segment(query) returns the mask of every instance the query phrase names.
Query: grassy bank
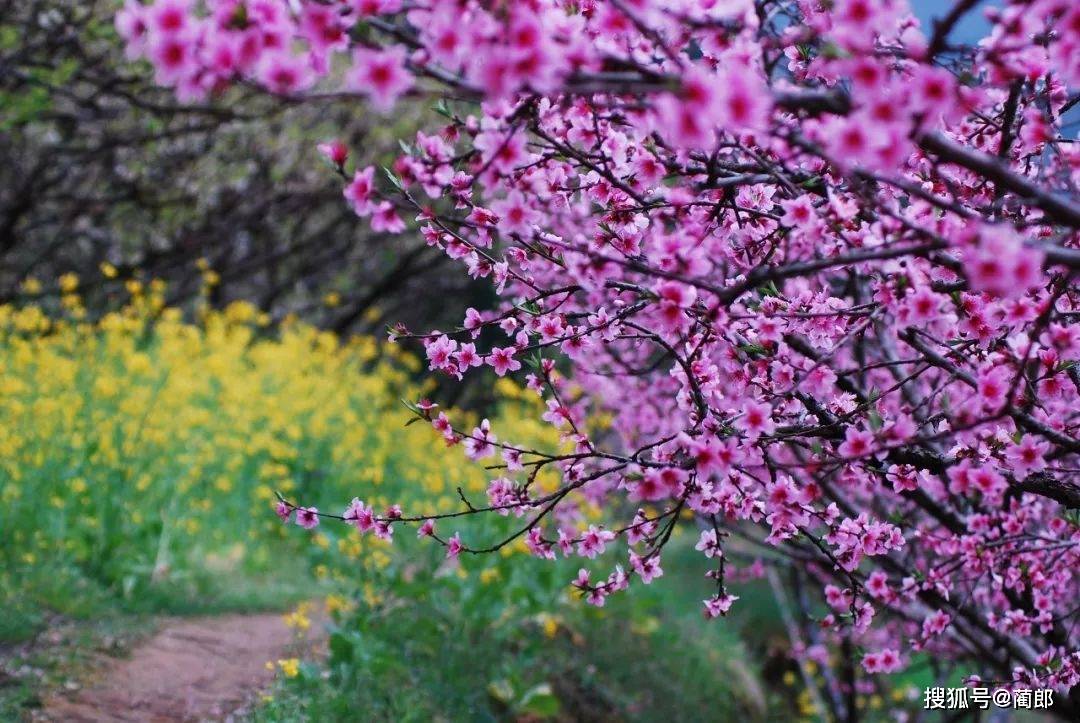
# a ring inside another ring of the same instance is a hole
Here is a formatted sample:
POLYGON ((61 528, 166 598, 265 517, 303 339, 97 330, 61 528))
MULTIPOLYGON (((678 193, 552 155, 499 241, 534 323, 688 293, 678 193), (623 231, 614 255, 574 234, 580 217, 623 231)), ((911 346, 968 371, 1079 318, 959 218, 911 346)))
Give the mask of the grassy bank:
MULTIPOLYGON (((698 717, 711 713, 760 716, 768 708, 733 628, 700 625, 694 586, 660 586, 593 611, 567 593, 577 565, 532 560, 521 546, 448 565, 441 549, 402 530, 393 546, 328 523, 311 532, 283 524, 271 513, 275 492, 336 512, 355 495, 379 507, 395 502, 424 515, 459 507, 458 489, 479 500, 490 475, 424 424, 405 425, 411 415, 399 402, 428 392, 415 381, 419 360, 370 338, 341 339, 289 320, 271 331, 259 311, 243 303, 187 321, 163 303, 163 287, 132 285, 126 307, 93 323, 85 321, 73 287, 56 308, 0 306, 0 556, 5 617, 0 632, 9 684, 0 688, 5 714, 33 704, 37 689, 77 676, 80 650, 93 648, 122 628, 134 636, 153 615, 287 608, 303 600, 330 599, 334 626, 325 668, 285 666, 278 687, 255 715, 261 720, 348 720, 360 705, 377 719, 493 719, 510 715, 590 717, 597 710, 642 720, 667 711, 698 717), (36 643, 57 626, 71 626, 74 643, 43 653, 36 643)), ((504 379, 496 387, 503 404, 494 424, 501 437, 554 449, 560 442, 539 422, 538 400, 504 379)), ((461 524, 462 537, 494 540, 514 519, 484 516, 461 524)))

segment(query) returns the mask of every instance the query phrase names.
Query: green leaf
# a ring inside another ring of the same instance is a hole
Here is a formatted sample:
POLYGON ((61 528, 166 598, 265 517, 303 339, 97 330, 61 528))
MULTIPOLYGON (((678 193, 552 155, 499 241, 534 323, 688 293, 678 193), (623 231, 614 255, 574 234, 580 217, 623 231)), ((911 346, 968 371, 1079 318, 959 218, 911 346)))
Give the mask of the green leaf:
POLYGON ((517 707, 520 713, 526 713, 546 718, 552 718, 558 715, 560 710, 560 704, 551 687, 548 683, 543 683, 534 687, 525 693, 517 707))
POLYGON ((514 691, 510 682, 504 679, 493 681, 488 685, 487 690, 488 694, 495 700, 504 704, 509 704, 512 700, 514 696, 514 691))
POLYGON ((354 644, 350 639, 340 632, 335 632, 330 635, 328 643, 332 662, 337 663, 351 662, 353 660, 354 644))
POLYGON ((839 59, 851 57, 847 51, 838 45, 831 42, 826 42, 821 49, 821 56, 826 58, 835 59, 839 59))
POLYGON ((880 415, 876 410, 870 410, 868 417, 870 424, 872 430, 878 430, 882 427, 883 423, 882 417, 880 415))
POLYGON ((395 188, 399 190, 403 190, 403 185, 401 181, 393 171, 387 167, 383 167, 384 173, 390 182, 395 188))

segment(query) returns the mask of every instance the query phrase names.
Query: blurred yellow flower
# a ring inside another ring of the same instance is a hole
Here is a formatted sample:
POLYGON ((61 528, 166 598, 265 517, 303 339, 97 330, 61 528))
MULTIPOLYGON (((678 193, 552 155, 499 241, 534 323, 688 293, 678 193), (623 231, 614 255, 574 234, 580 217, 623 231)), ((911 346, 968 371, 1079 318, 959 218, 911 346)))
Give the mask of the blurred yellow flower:
POLYGON ((277 662, 279 668, 284 676, 288 678, 295 678, 299 673, 300 661, 296 658, 291 658, 287 659, 279 659, 277 662))
MULTIPOLYGON (((28 565, 45 564, 46 552, 79 564, 98 563, 103 546, 129 558, 109 562, 149 581, 155 570, 202 570, 209 559, 228 569, 279 566, 284 544, 303 551, 319 581, 351 580, 359 566, 369 578, 398 571, 395 547, 340 526, 328 526, 313 536, 294 534, 271 512, 278 493, 337 512, 355 495, 382 509, 395 502, 420 515, 460 508, 457 487, 482 496, 493 473, 466 459, 460 446, 448 448, 429 424, 404 425, 413 417, 399 402, 431 393, 431 382, 416 383, 414 375, 425 364, 407 351, 367 336, 344 340, 291 318, 266 332, 269 317, 249 303, 237 302, 218 310, 205 305, 193 323, 179 309, 164 307, 164 283, 128 280, 128 304, 92 321, 80 321, 79 279, 71 274, 56 281, 71 297, 54 317, 35 304, 0 305, 0 525, 14 558, 28 565), (251 554, 233 554, 242 540, 251 554)), ((500 438, 539 448, 560 450, 559 434, 539 421, 541 400, 504 379, 496 387, 511 412, 491 420, 500 438)), ((491 556, 490 567, 472 578, 486 584, 512 575, 503 556, 491 556)), ((311 626, 310 611, 298 610, 288 616, 295 629, 311 626)), ((546 471, 537 477, 537 488, 550 491, 559 479, 546 471)), ((375 586, 365 585, 364 601, 371 606, 383 601, 375 586)), ((447 410, 460 426, 476 425, 476 416, 447 410)), ((505 557, 527 552, 523 538, 503 548, 505 557)), ((117 269, 106 262, 100 266, 103 276, 117 278, 117 269)))
POLYGON ((311 621, 304 611, 298 609, 288 614, 284 618, 287 626, 300 631, 305 631, 309 629, 311 625, 311 621))
POLYGON ((328 613, 347 612, 351 607, 351 603, 349 599, 340 595, 330 594, 325 598, 325 607, 328 613))

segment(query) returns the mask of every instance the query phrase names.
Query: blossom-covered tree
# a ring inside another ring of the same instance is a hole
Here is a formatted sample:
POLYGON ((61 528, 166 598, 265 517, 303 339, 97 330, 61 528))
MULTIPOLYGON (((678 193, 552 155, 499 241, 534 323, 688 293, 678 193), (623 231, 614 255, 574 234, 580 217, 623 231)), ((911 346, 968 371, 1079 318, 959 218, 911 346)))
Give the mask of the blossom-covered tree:
MULTIPOLYGON (((499 376, 522 370, 568 444, 564 450, 533 450, 501 437, 486 421, 469 431, 423 400, 413 408, 451 443, 498 469, 485 503, 436 517, 374 511, 356 499, 339 519, 384 538, 406 523, 446 547, 449 555, 490 552, 522 537, 535 556, 584 558, 574 585, 591 603, 662 576, 661 553, 680 519, 697 522, 700 553, 711 562, 705 617, 723 616, 736 601, 730 579, 774 570, 817 589, 830 613, 813 625, 790 625, 799 656, 823 661, 832 645, 849 661, 839 679, 827 673, 825 702, 841 717, 854 716, 854 695, 922 650, 997 684, 1057 689, 1056 712, 1069 716, 1080 710, 1080 517, 1080 201, 1076 190, 1080 149, 1060 131, 1080 85, 1080 6, 1068 0, 1021 0, 979 10, 977 0, 958 0, 925 29, 898 0, 161 0, 128 3, 116 21, 132 55, 145 58, 182 99, 200 99, 240 83, 294 99, 330 94, 363 98, 379 113, 406 95, 434 96, 445 124, 410 141, 391 170, 347 169, 348 149, 330 144, 323 151, 345 180, 346 201, 378 231, 401 232, 412 219, 427 242, 495 286, 504 301, 492 312, 469 311, 458 329, 415 333, 399 325, 390 336, 422 339, 432 371, 459 378, 488 366, 499 376), (513 537, 490 541, 462 540, 454 520, 483 512, 520 518, 513 537), (955 43, 952 30, 968 12, 985 12, 991 32, 974 47, 955 43), (584 525, 580 512, 587 502, 604 508, 608 525, 584 525), (561 484, 543 490, 537 472, 556 467, 561 484), (488 349, 477 346, 485 328, 502 338, 488 349), (614 553, 626 562, 598 569, 614 553)), ((282 499, 278 513, 308 528, 327 515, 282 499)))

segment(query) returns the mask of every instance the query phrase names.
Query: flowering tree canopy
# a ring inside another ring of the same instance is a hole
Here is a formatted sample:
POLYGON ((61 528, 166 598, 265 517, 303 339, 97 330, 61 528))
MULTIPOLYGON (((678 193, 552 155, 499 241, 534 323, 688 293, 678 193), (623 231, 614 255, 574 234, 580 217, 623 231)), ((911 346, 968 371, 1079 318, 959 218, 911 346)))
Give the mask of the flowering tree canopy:
MULTIPOLYGON (((503 301, 494 312, 469 311, 457 330, 416 333, 398 325, 391 336, 421 338, 432 370, 456 378, 490 366, 498 376, 522 370, 568 444, 561 450, 524 449, 485 422, 469 431, 423 400, 413 410, 477 461, 495 458, 488 502, 433 519, 373 509, 356 499, 339 518, 382 537, 404 523, 446 546, 449 556, 492 551, 522 536, 535 556, 590 559, 573 583, 592 603, 662 575, 661 553, 679 519, 693 518, 701 535, 696 548, 713 563, 704 615, 722 616, 736 600, 726 583, 773 566, 815 585, 830 610, 797 646, 810 659, 834 644, 860 668, 829 687, 835 712, 860 677, 902 669, 919 649, 1003 684, 1056 688, 1062 695, 1055 710, 1071 716, 1080 706, 1080 578, 1080 284, 1080 149, 1059 130, 1080 86, 1080 6, 1068 0, 1023 0, 985 9, 991 32, 974 47, 955 43, 952 29, 979 2, 959 0, 925 29, 902 0, 162 0, 145 5, 130 1, 116 20, 132 55, 150 60, 160 83, 193 100, 245 83, 294 100, 329 94, 362 98, 384 113, 402 96, 435 95, 444 126, 409 141, 391 170, 347 169, 349 148, 332 142, 321 149, 345 181, 344 199, 378 231, 402 232, 413 218, 426 241, 495 285, 503 301), (483 513, 516 515, 521 522, 513 538, 467 541, 451 528, 456 517, 483 513), (589 503, 605 509, 609 526, 583 526, 580 512, 589 503), (543 490, 536 473, 550 467, 560 471, 560 485, 543 490), (596 571, 606 549, 627 563, 596 571)), ((282 500, 278 513, 310 528, 328 515, 282 500)))

